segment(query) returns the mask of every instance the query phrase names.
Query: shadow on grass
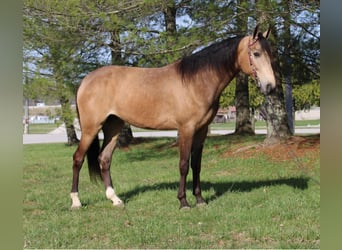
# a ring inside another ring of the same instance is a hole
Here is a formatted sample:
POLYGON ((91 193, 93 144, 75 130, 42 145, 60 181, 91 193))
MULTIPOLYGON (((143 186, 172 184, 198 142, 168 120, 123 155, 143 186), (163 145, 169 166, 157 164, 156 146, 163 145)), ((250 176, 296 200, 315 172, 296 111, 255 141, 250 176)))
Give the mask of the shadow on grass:
MULTIPOLYGON (((219 182, 215 183, 209 182, 201 182, 202 191, 209 191, 212 187, 215 191, 215 193, 205 201, 210 202, 218 198, 228 192, 251 192, 252 190, 264 187, 268 187, 286 185, 292 188, 297 189, 304 190, 308 188, 308 184, 309 178, 303 177, 293 177, 291 178, 283 178, 271 180, 248 181, 232 182, 219 182)), ((156 184, 149 186, 147 185, 136 188, 128 192, 122 193, 120 195, 126 203, 133 197, 141 193, 160 190, 167 189, 175 190, 175 197, 178 189, 178 182, 172 182, 168 183, 164 182, 162 183, 156 184)), ((193 184, 189 182, 188 186, 189 187, 193 184)))

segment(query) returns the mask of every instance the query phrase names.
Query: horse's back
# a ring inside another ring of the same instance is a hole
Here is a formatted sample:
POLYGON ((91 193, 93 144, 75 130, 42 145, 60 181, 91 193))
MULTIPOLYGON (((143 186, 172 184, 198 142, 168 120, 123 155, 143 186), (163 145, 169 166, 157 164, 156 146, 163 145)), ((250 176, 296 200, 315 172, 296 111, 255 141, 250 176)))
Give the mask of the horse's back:
POLYGON ((143 88, 147 90, 151 90, 156 89, 160 91, 165 91, 162 89, 171 89, 181 80, 176 72, 174 65, 169 65, 164 67, 158 68, 142 68, 138 67, 118 66, 112 65, 102 67, 91 72, 83 79, 79 88, 79 94, 81 95, 83 91, 88 91, 92 92, 101 90, 95 90, 98 88, 100 89, 121 88, 121 86, 128 91, 130 91, 135 88, 143 88))
POLYGON ((179 94, 182 84, 174 65, 170 65, 160 68, 144 68, 120 66, 106 66, 98 69, 88 74, 83 80, 79 88, 77 96, 77 103, 81 113, 91 113, 103 120, 110 114, 115 115, 128 122, 139 127, 169 129, 175 128, 176 126, 171 110, 176 108, 176 100, 180 98, 183 99, 179 94))

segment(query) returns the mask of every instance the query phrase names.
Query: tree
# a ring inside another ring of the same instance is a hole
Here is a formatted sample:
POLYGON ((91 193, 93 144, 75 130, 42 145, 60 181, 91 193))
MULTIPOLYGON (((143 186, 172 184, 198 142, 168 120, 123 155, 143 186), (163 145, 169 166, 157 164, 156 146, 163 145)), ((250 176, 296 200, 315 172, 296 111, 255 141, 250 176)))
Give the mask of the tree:
MULTIPOLYGON (((271 19, 278 22, 273 27, 280 25, 282 33, 274 31, 274 38, 273 43, 278 45, 275 54, 280 56, 277 67, 279 85, 285 82, 286 104, 287 118, 283 117, 284 111, 279 108, 279 104, 272 103, 282 97, 282 88, 279 87, 274 95, 279 96, 278 99, 272 98, 266 100, 274 105, 274 109, 279 110, 278 121, 271 118, 268 127, 270 134, 274 134, 279 137, 288 136, 294 132, 293 125, 293 111, 292 89, 294 84, 302 84, 313 79, 317 78, 317 67, 320 61, 309 59, 313 56, 314 58, 319 52, 319 40, 317 35, 317 12, 319 13, 318 1, 309 1, 302 3, 295 1, 280 1, 282 2, 273 8, 279 13, 276 18, 271 19), (288 121, 288 128, 291 133, 287 133, 285 125, 277 127, 281 120, 288 121), (310 53, 313 53, 309 56, 306 55, 308 50, 305 47, 311 45, 310 53), (284 82, 281 76, 284 76, 284 82), (271 126, 271 124, 276 124, 271 126)), ((265 105, 270 108, 272 105, 265 105)))
POLYGON ((292 48, 291 43, 291 29, 290 25, 291 15, 290 10, 289 1, 283 1, 284 11, 285 14, 283 15, 284 21, 284 33, 283 37, 285 46, 281 61, 282 61, 283 72, 285 81, 285 107, 287 115, 288 125, 291 134, 294 135, 294 125, 293 108, 292 85, 292 72, 291 67, 292 61, 290 56, 292 48))
POLYGON ((252 125, 252 120, 249 97, 249 91, 248 76, 242 73, 239 73, 236 77, 236 88, 235 95, 236 117, 236 123, 235 130, 234 134, 241 135, 254 135, 254 128, 252 125))
POLYGON ((53 100, 56 98, 55 94, 55 84, 51 79, 42 77, 38 76, 40 77, 35 77, 31 79, 26 79, 26 82, 23 89, 23 94, 26 99, 37 100, 44 99, 44 101, 53 100))
MULTIPOLYGON (((253 29, 258 21, 266 29, 266 24, 271 23, 273 27, 273 45, 276 49, 275 53, 280 57, 279 69, 283 68, 282 57, 285 47, 284 40, 284 1, 273 2, 261 0, 255 1, 221 1, 201 0, 197 1, 183 0, 176 1, 170 0, 94 1, 82 1, 76 0, 64 2, 53 0, 24 0, 24 57, 26 74, 32 79, 39 76, 47 78, 55 83, 55 91, 61 101, 71 100, 75 92, 80 79, 93 69, 105 65, 112 64, 151 67, 156 67, 168 64, 193 51, 218 40, 237 35, 245 35, 248 29, 253 29)), ((291 16, 290 24, 292 44, 296 45, 291 50, 293 84, 309 82, 313 75, 319 76, 319 60, 315 59, 319 53, 319 49, 315 27, 317 18, 308 17, 310 13, 317 13, 319 6, 315 1, 298 2, 289 0, 291 16), (299 18, 305 14, 306 18, 302 22, 299 18), (299 70, 305 66, 307 70, 299 70)), ((250 124, 250 112, 255 109, 252 98, 254 90, 245 86, 243 91, 236 91, 240 95, 246 97, 243 102, 245 107, 250 106, 245 113, 246 124, 250 124)), ((283 83, 281 74, 283 70, 279 70, 279 84, 283 83)), ((63 109, 70 106, 67 102, 63 109)), ((281 107, 281 102, 275 106, 281 107)))
MULTIPOLYGON (((254 135, 254 129, 252 126, 250 109, 249 102, 249 95, 248 76, 243 73, 239 73, 236 77, 236 90, 235 95, 236 103, 235 101, 236 111, 236 119, 235 134, 242 135, 254 135)), ((243 15, 238 14, 242 12, 247 9, 249 4, 247 0, 239 0, 238 3, 236 25, 237 23, 237 29, 243 31, 248 29, 248 25, 247 21, 249 16, 243 15)))
POLYGON ((249 83, 249 103, 251 115, 251 121, 253 130, 255 131, 255 119, 256 111, 261 109, 260 108, 265 100, 265 96, 261 94, 253 80, 250 80, 249 83))
MULTIPOLYGON (((104 6, 99 3, 94 3, 91 1, 74 1, 62 2, 54 0, 42 1, 25 0, 24 5, 24 56, 26 75, 31 75, 32 78, 38 75, 53 80, 54 84, 53 92, 56 98, 60 101, 62 119, 66 125, 68 144, 71 145, 78 142, 73 123, 75 114, 71 110, 70 106, 71 102, 74 98, 77 87, 82 77, 88 72, 104 64, 102 54, 106 45, 109 47, 114 44, 107 45, 108 33, 106 29, 109 23, 117 18, 117 14, 132 6, 115 5, 110 7, 119 7, 111 12, 105 12, 98 11, 104 6)), ((120 57, 113 56, 112 60, 115 61, 120 57)), ((113 34, 115 35, 115 29, 111 28, 110 31, 114 30, 113 34)), ((44 96, 44 93, 40 92, 40 96, 44 96)))
POLYGON ((282 5, 284 10, 283 15, 282 14, 284 31, 282 36, 284 40, 284 46, 281 60, 285 82, 285 90, 286 110, 288 117, 288 121, 291 133, 294 134, 294 117, 293 98, 292 93, 294 84, 292 79, 297 79, 298 82, 308 81, 312 77, 317 78, 313 74, 315 70, 312 72, 308 72, 309 67, 305 65, 306 63, 300 60, 298 55, 303 55, 303 58, 310 58, 305 55, 305 50, 300 49, 300 44, 307 43, 313 45, 311 49, 316 47, 316 51, 320 49, 317 46, 317 41, 312 40, 312 37, 315 37, 315 33, 314 29, 311 31, 307 21, 301 18, 310 13, 310 19, 315 21, 315 16, 314 14, 317 10, 317 3, 310 3, 312 9, 308 11, 302 9, 309 5, 298 6, 297 1, 283 1, 282 5), (309 40, 307 36, 311 32, 309 40), (304 29, 306 35, 302 34, 304 29), (299 31, 298 26, 303 30, 299 31), (295 68, 301 65, 299 69, 295 68))
POLYGON ((300 85, 295 85, 293 89, 294 105, 294 107, 295 111, 300 110, 307 110, 311 108, 309 107, 316 106, 320 106, 320 88, 319 84, 317 80, 315 80, 311 83, 300 85))
POLYGON ((81 41, 79 37, 75 35, 74 31, 75 27, 62 27, 58 19, 54 17, 51 13, 58 8, 57 2, 51 1, 48 4, 44 1, 25 1, 24 6, 24 48, 26 51, 26 75, 30 74, 32 79, 38 76, 49 78, 55 85, 46 85, 48 91, 53 91, 56 98, 60 101, 62 109, 61 117, 65 124, 67 132, 68 144, 71 145, 78 142, 73 123, 74 117, 70 107, 70 102, 75 91, 75 80, 79 79, 78 65, 81 59, 79 51, 81 41))
POLYGON ((288 124, 287 115, 285 110, 284 95, 281 83, 280 84, 279 74, 276 74, 276 88, 270 94, 265 97, 265 102, 263 106, 265 111, 266 116, 267 132, 266 142, 276 142, 281 139, 287 139, 291 134, 288 124))
POLYGON ((219 105, 220 103, 220 107, 225 107, 234 106, 235 104, 235 95, 236 89, 235 91, 236 85, 235 83, 236 79, 233 79, 229 85, 224 89, 221 95, 219 105))

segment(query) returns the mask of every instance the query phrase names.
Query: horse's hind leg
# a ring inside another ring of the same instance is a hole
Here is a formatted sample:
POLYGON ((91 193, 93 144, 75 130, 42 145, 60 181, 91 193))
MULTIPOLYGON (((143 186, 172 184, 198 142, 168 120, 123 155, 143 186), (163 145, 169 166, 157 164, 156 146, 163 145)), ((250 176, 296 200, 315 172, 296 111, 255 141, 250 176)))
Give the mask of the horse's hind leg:
POLYGON ((72 200, 72 204, 71 208, 77 208, 81 207, 81 203, 79 199, 78 192, 79 174, 82 167, 84 161, 85 155, 88 149, 97 133, 95 130, 93 134, 84 132, 82 134, 81 140, 76 151, 75 152, 73 156, 73 168, 72 166, 73 171, 72 186, 70 196, 72 200))
POLYGON ((120 198, 116 195, 114 190, 110 173, 110 168, 112 157, 113 152, 116 146, 117 140, 120 132, 124 124, 124 122, 119 118, 115 116, 109 116, 103 126, 104 139, 100 155, 99 156, 99 161, 101 169, 101 175, 105 186, 106 192, 106 197, 112 201, 114 206, 123 205, 123 203, 120 198))

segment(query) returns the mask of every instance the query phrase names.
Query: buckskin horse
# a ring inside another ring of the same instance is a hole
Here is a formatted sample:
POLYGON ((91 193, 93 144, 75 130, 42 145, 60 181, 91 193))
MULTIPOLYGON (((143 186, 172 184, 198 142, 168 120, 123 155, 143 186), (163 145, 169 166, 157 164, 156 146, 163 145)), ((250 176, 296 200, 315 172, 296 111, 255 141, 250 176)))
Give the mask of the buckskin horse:
POLYGON ((180 182, 179 180, 178 198, 180 202, 180 208, 190 208, 189 204, 186 198, 186 182, 190 160, 193 176, 193 194, 196 198, 197 205, 207 204, 201 194, 200 177, 203 144, 207 135, 208 126, 213 119, 219 107, 219 99, 223 90, 240 70, 254 78, 262 93, 267 94, 276 86, 275 78, 271 63, 271 49, 267 39, 270 29, 263 33, 259 32, 257 26, 252 35, 229 38, 211 45, 199 51, 163 67, 157 68, 148 68, 117 66, 108 66, 102 67, 88 74, 82 81, 77 92, 77 105, 80 124, 82 133, 79 145, 73 156, 73 176, 70 196, 72 200, 72 208, 80 208, 81 204, 78 193, 79 173, 86 155, 88 162, 89 173, 91 178, 100 177, 104 183, 106 196, 115 206, 119 205, 123 206, 123 201, 115 194, 110 173, 111 160, 118 136, 125 122, 137 127, 162 130, 178 129, 179 160, 180 182), (102 129, 104 137, 101 149, 97 133, 102 129))

